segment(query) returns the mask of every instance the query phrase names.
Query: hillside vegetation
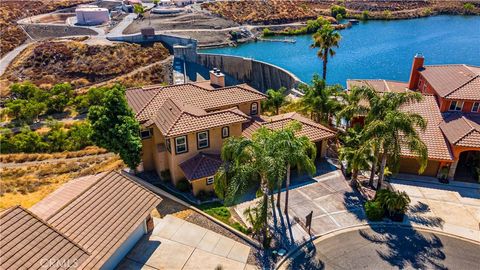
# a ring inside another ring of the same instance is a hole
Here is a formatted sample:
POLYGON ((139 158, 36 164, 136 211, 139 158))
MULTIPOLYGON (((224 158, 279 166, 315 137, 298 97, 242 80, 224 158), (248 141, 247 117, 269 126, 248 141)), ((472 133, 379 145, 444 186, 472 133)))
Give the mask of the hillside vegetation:
POLYGON ((246 0, 242 1, 224 1, 205 3, 201 7, 224 18, 240 23, 265 24, 274 24, 308 20, 317 18, 320 15, 334 15, 331 7, 340 6, 346 8, 346 18, 379 19, 389 19, 412 18, 440 14, 480 14, 480 4, 477 0, 470 3, 463 1, 440 1, 418 0, 405 1, 401 0, 386 0, 382 1, 374 0, 341 0, 337 1, 327 0, 312 1, 280 0, 254 1, 256 0, 246 0))
POLYGON ((45 0, 41 1, 21 0, 2 0, 0 3, 0 55, 2 56, 23 43, 27 38, 23 30, 17 25, 16 21, 26 17, 51 12, 63 8, 74 6, 78 4, 92 2, 89 0, 45 0))
POLYGON ((109 80, 128 73, 140 67, 145 66, 166 59, 169 55, 169 51, 158 42, 149 47, 143 47, 137 44, 120 43, 112 45, 89 45, 76 41, 44 41, 31 46, 26 49, 10 64, 5 73, 1 78, 10 82, 29 81, 44 88, 48 88, 57 83, 70 82, 74 88, 82 87, 109 80))

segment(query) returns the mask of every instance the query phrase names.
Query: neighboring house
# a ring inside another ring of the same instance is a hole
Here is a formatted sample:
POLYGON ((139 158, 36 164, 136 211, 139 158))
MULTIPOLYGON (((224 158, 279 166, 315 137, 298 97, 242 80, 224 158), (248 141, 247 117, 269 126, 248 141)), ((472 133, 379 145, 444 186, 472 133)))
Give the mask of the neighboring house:
MULTIPOLYGON (((465 65, 445 65, 425 66, 423 56, 417 54, 413 61, 409 82, 399 82, 383 80, 347 80, 347 89, 356 86, 367 85, 379 92, 419 91, 425 96, 421 102, 405 106, 404 110, 417 113, 424 117, 427 121, 427 130, 419 133, 421 138, 427 146, 429 153, 429 160, 427 168, 423 174, 430 176, 439 177, 447 173, 448 179, 453 180, 478 181, 480 170, 480 67, 465 65)), ((400 163, 400 172, 416 173, 419 166, 415 156, 410 154, 408 149, 402 149, 402 159, 400 163)))
POLYGON ((0 214, 1 237, 0 246, 1 258, 0 269, 39 269, 56 268, 67 269, 114 269, 117 265, 143 235, 154 226, 150 215, 151 211, 161 202, 161 198, 130 177, 119 172, 108 172, 75 179, 67 183, 28 210, 18 206, 10 208, 0 214))
MULTIPOLYGON (((195 195, 202 191, 213 191, 213 177, 221 164, 220 156, 221 148, 225 139, 232 136, 242 136, 248 124, 262 118, 257 118, 261 113, 261 102, 267 98, 264 94, 245 84, 225 87, 224 75, 217 71, 211 71, 210 76, 210 81, 167 86, 151 86, 140 88, 128 89, 126 95, 128 101, 142 127, 141 133, 143 149, 142 157, 143 169, 147 171, 155 170, 162 178, 170 178, 174 185, 185 179, 189 182, 195 195)), ((317 142, 335 136, 335 133, 322 126, 302 117, 301 120, 309 125, 304 128, 310 130, 310 125, 322 133, 329 133, 324 137, 311 137, 317 142)))

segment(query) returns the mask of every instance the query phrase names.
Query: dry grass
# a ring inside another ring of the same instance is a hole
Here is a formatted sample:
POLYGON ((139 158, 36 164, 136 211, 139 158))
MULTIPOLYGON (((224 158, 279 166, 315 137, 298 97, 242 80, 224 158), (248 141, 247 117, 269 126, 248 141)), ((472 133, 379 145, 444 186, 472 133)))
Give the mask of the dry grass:
POLYGON ((50 159, 66 159, 71 158, 82 157, 91 155, 95 155, 107 153, 107 150, 94 146, 89 146, 82 150, 76 151, 65 152, 55 153, 36 153, 28 154, 24 153, 14 154, 0 154, 0 163, 20 163, 34 161, 40 161, 50 159))
POLYGON ((118 156, 98 157, 92 157, 83 159, 80 161, 72 161, 68 162, 64 161, 59 162, 11 168, 4 168, 0 169, 1 180, 0 181, 0 210, 16 205, 21 205, 26 208, 30 207, 45 197, 63 184, 72 179, 78 177, 111 170, 117 170, 125 167, 123 163, 118 156))

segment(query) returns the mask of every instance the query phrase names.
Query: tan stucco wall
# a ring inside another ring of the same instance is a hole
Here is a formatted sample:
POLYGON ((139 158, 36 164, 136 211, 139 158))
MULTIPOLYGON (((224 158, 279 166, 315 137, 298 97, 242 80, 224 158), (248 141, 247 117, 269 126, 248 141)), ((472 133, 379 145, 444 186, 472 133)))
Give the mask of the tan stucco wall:
POLYGON ((213 185, 214 184, 207 185, 206 183, 206 179, 208 178, 202 178, 192 181, 192 189, 193 193, 195 196, 202 190, 209 192, 214 190, 213 185))
MULTIPOLYGON (((400 164, 399 172, 403 173, 414 174, 418 175, 418 171, 420 167, 420 165, 418 161, 414 158, 409 158, 401 157, 399 166, 400 164)), ((429 160, 427 164, 425 171, 420 175, 436 177, 440 168, 440 162, 438 161, 433 160, 429 160)))

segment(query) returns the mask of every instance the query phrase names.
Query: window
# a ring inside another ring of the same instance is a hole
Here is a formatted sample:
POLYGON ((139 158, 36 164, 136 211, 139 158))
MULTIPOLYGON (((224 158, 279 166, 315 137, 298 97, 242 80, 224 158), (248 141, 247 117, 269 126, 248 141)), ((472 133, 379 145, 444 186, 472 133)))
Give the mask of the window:
POLYGON ((175 137, 175 146, 176 154, 180 154, 183 153, 188 152, 188 150, 187 137, 185 136, 175 137))
POLYGON ((140 131, 140 135, 141 139, 147 139, 151 137, 153 132, 153 130, 151 127, 150 129, 142 130, 140 131))
POLYGON ((449 109, 451 111, 461 111, 463 106, 463 102, 461 101, 451 101, 449 109))
POLYGON ((229 127, 223 127, 222 130, 222 138, 226 138, 229 137, 229 127))
POLYGON ((259 103, 255 102, 251 104, 251 115, 255 115, 258 114, 258 104, 259 103))
POLYGON ((209 136, 208 131, 205 131, 197 133, 197 148, 200 149, 206 148, 209 147, 209 136))
POLYGON ((169 153, 170 152, 171 154, 171 145, 170 138, 166 138, 166 147, 169 153))
POLYGON ((206 185, 210 185, 214 183, 214 178, 212 175, 211 177, 207 177, 206 180, 206 185))
POLYGON ((479 111, 480 103, 480 102, 474 102, 473 107, 472 105, 472 110, 470 111, 474 112, 478 112, 479 111))

